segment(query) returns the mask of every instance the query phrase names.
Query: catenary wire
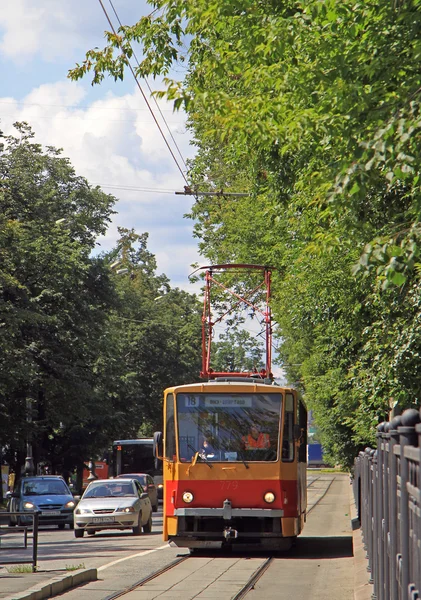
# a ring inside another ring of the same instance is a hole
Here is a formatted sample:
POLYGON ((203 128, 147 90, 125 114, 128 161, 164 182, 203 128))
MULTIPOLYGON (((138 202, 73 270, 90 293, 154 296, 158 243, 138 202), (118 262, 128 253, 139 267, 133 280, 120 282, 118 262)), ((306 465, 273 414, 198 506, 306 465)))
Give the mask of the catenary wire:
MULTIPOLYGON (((128 67, 133 76, 137 86, 142 95, 145 102, 148 107, 162 137, 176 165, 179 170, 181 175, 188 186, 188 181, 185 174, 182 169, 175 155, 168 142, 162 129, 142 88, 126 54, 120 45, 120 49, 127 62, 128 67)), ((102 0, 98 0, 100 4, 113 33, 117 39, 117 34, 102 0)))
MULTIPOLYGON (((152 94, 152 90, 146 78, 144 80, 153 99, 161 117, 176 148, 185 167, 187 170, 187 165, 177 143, 171 131, 158 103, 156 99, 152 94)), ((109 0, 110 5, 121 28, 122 26, 121 21, 113 4, 112 0, 109 0)), ((139 68, 140 66, 139 61, 132 47, 132 49, 134 58, 139 68)))

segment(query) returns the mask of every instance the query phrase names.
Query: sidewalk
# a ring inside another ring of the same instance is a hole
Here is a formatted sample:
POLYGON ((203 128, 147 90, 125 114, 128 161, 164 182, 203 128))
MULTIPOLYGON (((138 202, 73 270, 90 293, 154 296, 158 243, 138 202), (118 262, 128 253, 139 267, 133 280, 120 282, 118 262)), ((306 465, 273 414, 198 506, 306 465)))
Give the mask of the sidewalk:
POLYGON ((61 570, 53 571, 42 571, 35 573, 8 573, 5 568, 0 568, 0 598, 5 598, 8 600, 41 600, 59 595, 67 590, 88 582, 97 580, 97 569, 82 569, 71 572, 61 570))

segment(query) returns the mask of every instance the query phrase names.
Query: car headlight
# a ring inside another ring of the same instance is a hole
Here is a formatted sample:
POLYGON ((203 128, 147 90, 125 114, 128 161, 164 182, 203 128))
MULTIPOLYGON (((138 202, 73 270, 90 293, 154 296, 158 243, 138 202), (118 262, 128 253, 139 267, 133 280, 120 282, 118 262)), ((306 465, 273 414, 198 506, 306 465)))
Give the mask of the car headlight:
POLYGON ((92 510, 87 508, 77 508, 74 512, 77 514, 83 515, 84 514, 91 514, 92 512, 92 510))
POLYGON ((187 491, 183 493, 182 498, 185 503, 190 503, 193 501, 194 497, 192 493, 187 491))
POLYGON ((73 508, 75 506, 75 502, 74 501, 70 501, 65 504, 65 508, 73 508))
POLYGON ((32 510, 36 507, 35 506, 32 502, 27 501, 29 502, 25 502, 23 505, 24 510, 32 510))
POLYGON ((272 492, 267 492, 266 494, 265 492, 264 498, 265 502, 269 503, 273 503, 275 500, 275 494, 272 492))
POLYGON ((130 513, 135 512, 135 508, 132 506, 127 506, 129 507, 124 507, 117 509, 121 512, 130 513))
POLYGON ((163 484, 158 484, 158 488, 161 489, 163 488, 163 484))

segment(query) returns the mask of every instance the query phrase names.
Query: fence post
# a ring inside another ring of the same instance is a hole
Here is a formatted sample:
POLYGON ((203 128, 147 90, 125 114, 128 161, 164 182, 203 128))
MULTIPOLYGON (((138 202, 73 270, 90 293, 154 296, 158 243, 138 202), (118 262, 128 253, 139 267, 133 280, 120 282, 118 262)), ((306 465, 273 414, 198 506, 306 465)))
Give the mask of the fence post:
MULTIPOLYGON (((415 583, 419 597, 421 597, 421 506, 418 506, 417 523, 417 546, 418 546, 415 558, 416 563, 418 567, 416 574, 416 578, 415 583)), ((417 424, 415 429, 418 436, 418 449, 419 447, 418 456, 418 490, 421 495, 421 424, 417 424)), ((421 418, 421 408, 420 410, 420 420, 421 418)))
POLYGON ((398 583, 396 563, 398 540, 398 497, 397 474, 397 458, 394 452, 395 446, 399 446, 399 436, 398 429, 401 425, 401 416, 395 416, 390 423, 389 432, 389 460, 390 482, 389 524, 389 560, 390 582, 390 600, 398 600, 398 583))
POLYGON ((417 442, 415 430, 415 424, 419 423, 420 416, 418 411, 414 409, 408 409, 401 415, 402 425, 398 429, 400 440, 401 454, 400 461, 401 467, 400 476, 401 480, 400 491, 400 513, 401 517, 400 528, 401 556, 401 581, 402 599, 408 599, 410 548, 409 541, 409 513, 407 483, 409 476, 409 468, 408 461, 405 457, 404 452, 405 446, 411 445, 415 445, 417 442))
POLYGON ((367 544, 368 564, 368 568, 370 575, 369 583, 374 584, 375 563, 374 558, 374 546, 373 542, 374 538, 373 526, 374 526, 373 520, 374 508, 374 478, 373 474, 374 470, 373 462, 374 450, 368 448, 366 449, 367 457, 367 512, 367 544))
POLYGON ((381 546, 382 574, 381 572, 382 590, 383 596, 385 600, 390 600, 389 565, 388 552, 389 524, 390 480, 389 465, 390 439, 389 432, 390 426, 390 422, 384 422, 379 437, 382 459, 382 522, 381 527, 382 531, 381 546))
POLYGON ((37 567, 37 562, 38 542, 38 535, 39 519, 39 515, 37 511, 35 511, 33 515, 33 556, 32 571, 36 573, 37 567))
POLYGON ((377 498, 375 519, 376 527, 376 543, 375 550, 377 554, 378 579, 377 600, 385 600, 384 589, 384 569, 383 546, 384 511, 384 471, 384 457, 383 442, 384 422, 378 425, 376 434, 377 440, 377 498))

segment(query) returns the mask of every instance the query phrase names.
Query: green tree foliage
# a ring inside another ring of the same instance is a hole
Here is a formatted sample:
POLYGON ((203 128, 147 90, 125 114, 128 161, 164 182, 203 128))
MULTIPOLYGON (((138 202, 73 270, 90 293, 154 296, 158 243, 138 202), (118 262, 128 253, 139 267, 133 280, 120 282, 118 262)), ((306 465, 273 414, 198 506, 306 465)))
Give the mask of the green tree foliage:
POLYGON ((100 257, 92 254, 97 236, 104 233, 112 215, 115 198, 91 187, 85 179, 76 175, 68 160, 55 148, 43 149, 32 140, 33 133, 27 124, 16 124, 18 135, 4 138, 0 151, 0 328, 0 441, 9 464, 20 470, 26 454, 25 441, 31 440, 36 463, 48 462, 54 471, 63 472, 82 467, 83 462, 109 448, 112 440, 129 434, 135 436, 141 424, 160 428, 160 404, 164 386, 197 378, 200 366, 200 306, 194 297, 178 289, 171 289, 166 276, 157 276, 155 259, 147 249, 147 236, 123 230, 117 247, 109 254, 100 257), (130 271, 130 276, 119 276, 110 266, 117 256, 130 271), (153 299, 168 291, 160 304, 153 299))
POLYGON ((368 0, 362 3, 348 0, 257 1, 151 0, 154 11, 134 25, 120 29, 118 35, 107 34, 107 48, 88 52, 86 60, 69 74, 74 80, 93 70, 95 84, 107 73, 121 79, 134 41, 142 43, 144 53, 137 75, 165 75, 165 95, 187 109, 198 152, 190 173, 192 185, 214 190, 249 191, 248 198, 199 197, 192 211, 202 252, 213 262, 251 262, 274 265, 273 300, 274 316, 280 327, 283 357, 291 381, 302 387, 316 415, 322 440, 334 460, 349 463, 358 448, 374 441, 374 425, 386 416, 392 399, 404 407, 419 399, 419 369, 418 344, 420 249, 420 103, 421 76, 419 71, 421 15, 420 0, 368 0), (183 61, 188 67, 183 82, 169 79, 171 67, 183 61))
MULTIPOLYGON (((155 275, 156 265, 155 258, 147 249, 147 234, 139 235, 132 230, 119 228, 120 236, 116 251, 109 256, 108 260, 119 260, 118 270, 126 270, 121 274, 116 273, 114 279, 120 302, 119 308, 110 315, 109 325, 120 355, 118 361, 125 369, 122 378, 125 393, 116 395, 122 400, 121 410, 132 410, 129 427, 124 430, 125 435, 135 437, 138 428, 146 423, 149 430, 162 429, 162 406, 163 390, 169 386, 196 381, 199 375, 201 360, 201 305, 195 296, 176 288, 171 288, 166 275, 155 275)), ((109 360, 104 358, 104 371, 108 368, 109 360)), ((108 387, 109 394, 114 388, 108 387)))
POLYGON ((250 334, 247 330, 241 329, 238 330, 234 329, 222 334, 218 340, 212 343, 211 367, 216 371, 239 372, 248 372, 259 371, 265 366, 263 360, 263 345, 256 337, 250 334))

